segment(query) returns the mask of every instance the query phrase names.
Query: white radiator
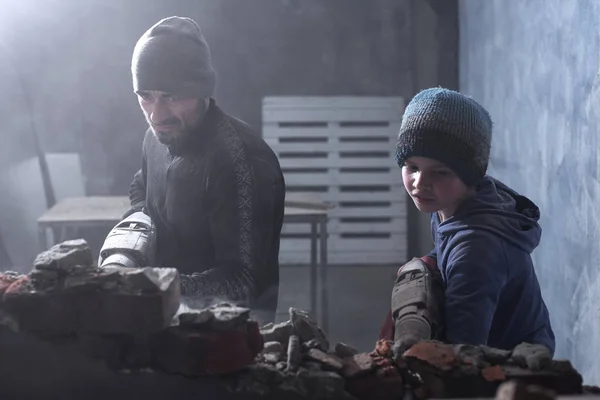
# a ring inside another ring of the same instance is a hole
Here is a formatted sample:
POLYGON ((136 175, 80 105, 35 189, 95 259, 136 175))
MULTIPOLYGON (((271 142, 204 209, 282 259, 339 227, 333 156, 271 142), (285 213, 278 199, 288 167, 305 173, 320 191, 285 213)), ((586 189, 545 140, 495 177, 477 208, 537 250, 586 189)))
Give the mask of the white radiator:
MULTIPOLYGON (((405 262, 407 254, 406 221, 407 196, 403 188, 401 173, 394 160, 394 149, 404 107, 404 99, 396 97, 268 97, 263 100, 263 137, 277 154, 286 180, 287 191, 314 192, 323 200, 332 204, 329 223, 328 259, 331 264, 383 264, 405 262)), ((280 263, 308 263, 310 259, 309 227, 297 224, 284 225, 280 253, 280 263)))

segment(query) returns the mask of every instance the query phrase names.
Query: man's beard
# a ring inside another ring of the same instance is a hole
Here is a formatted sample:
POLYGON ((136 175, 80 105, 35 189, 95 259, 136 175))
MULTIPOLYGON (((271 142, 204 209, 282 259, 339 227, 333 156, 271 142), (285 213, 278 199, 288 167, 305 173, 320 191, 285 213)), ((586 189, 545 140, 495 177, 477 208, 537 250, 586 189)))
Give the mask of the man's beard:
POLYGON ((149 120, 147 120, 155 136, 160 143, 169 147, 170 148, 180 148, 192 134, 193 127, 190 126, 183 121, 177 118, 173 118, 166 121, 160 125, 167 126, 174 130, 162 134, 160 130, 160 126, 157 127, 153 126, 149 120))
POLYGON ((167 146, 173 150, 183 148, 188 138, 192 136, 195 129, 199 126, 206 111, 202 102, 198 105, 198 109, 188 115, 183 115, 183 118, 172 117, 164 121, 158 126, 152 123, 149 116, 146 116, 146 120, 155 136, 160 143, 167 146), (162 135, 160 130, 161 126, 167 127, 173 130, 162 135))

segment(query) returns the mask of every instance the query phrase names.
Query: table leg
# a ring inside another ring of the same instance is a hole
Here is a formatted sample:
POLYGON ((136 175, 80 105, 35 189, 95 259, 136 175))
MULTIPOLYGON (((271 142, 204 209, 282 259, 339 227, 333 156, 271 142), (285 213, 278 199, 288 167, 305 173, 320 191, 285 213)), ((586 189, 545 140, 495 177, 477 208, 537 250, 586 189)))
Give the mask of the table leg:
POLYGON ((316 318, 318 317, 314 314, 318 314, 317 302, 318 298, 317 285, 318 285, 317 278, 317 270, 318 266, 317 253, 317 238, 318 240, 317 222, 313 219, 311 222, 311 234, 310 238, 311 242, 310 244, 311 250, 310 279, 310 302, 311 314, 316 318))
POLYGON ((48 246, 48 240, 47 233, 48 229, 46 227, 42 226, 38 226, 38 238, 39 242, 40 252, 47 250, 48 246))
POLYGON ((69 229, 67 226, 61 226, 60 228, 60 232, 58 240, 56 243, 61 243, 67 240, 69 229))
POLYGON ((327 217, 321 217, 319 222, 320 228, 320 258, 319 267, 320 273, 321 305, 320 315, 321 321, 321 326, 324 332, 329 333, 328 293, 327 260, 328 249, 327 246, 328 242, 327 221, 327 217))

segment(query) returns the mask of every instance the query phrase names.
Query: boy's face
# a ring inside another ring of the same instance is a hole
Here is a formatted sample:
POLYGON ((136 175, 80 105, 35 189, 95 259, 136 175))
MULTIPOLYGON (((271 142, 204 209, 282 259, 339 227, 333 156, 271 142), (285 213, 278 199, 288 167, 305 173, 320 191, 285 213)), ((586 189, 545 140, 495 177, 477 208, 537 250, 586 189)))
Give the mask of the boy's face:
POLYGON ((423 212, 431 213, 440 211, 447 215, 448 217, 452 215, 460 203, 471 193, 471 189, 465 185, 461 179, 449 168, 444 164, 433 159, 422 157, 412 157, 407 159, 402 169, 403 181, 405 188, 419 210, 423 212))

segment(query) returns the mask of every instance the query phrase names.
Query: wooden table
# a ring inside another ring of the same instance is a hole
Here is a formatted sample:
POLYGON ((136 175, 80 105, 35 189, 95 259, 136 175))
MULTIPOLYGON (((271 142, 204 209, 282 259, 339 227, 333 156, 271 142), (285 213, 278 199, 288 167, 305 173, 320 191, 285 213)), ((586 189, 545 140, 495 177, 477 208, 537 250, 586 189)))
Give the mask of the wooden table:
MULTIPOLYGON (((77 232, 83 228, 96 228, 109 230, 120 221, 122 216, 130 207, 129 197, 113 196, 92 196, 84 197, 66 198, 44 213, 38 220, 38 227, 39 241, 43 251, 57 243, 77 237, 77 232)), ((323 330, 328 331, 328 322, 327 247, 328 235, 327 231, 328 211, 331 207, 310 193, 287 193, 285 206, 284 223, 307 223, 311 225, 310 299, 311 312, 316 315, 323 330)))

